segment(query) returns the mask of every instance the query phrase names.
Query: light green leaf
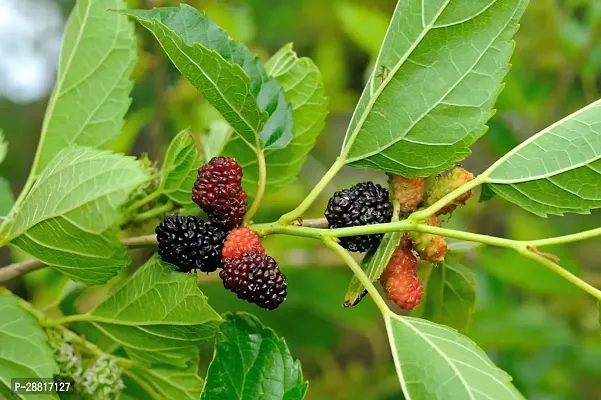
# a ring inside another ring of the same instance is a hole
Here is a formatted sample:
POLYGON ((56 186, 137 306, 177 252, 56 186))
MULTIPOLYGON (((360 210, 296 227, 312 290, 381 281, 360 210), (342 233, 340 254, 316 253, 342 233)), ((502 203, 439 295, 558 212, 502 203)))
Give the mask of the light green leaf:
POLYGON ((274 79, 269 79, 260 60, 249 51, 247 47, 231 40, 225 32, 204 14, 189 6, 183 4, 178 7, 157 8, 150 10, 133 10, 125 13, 136 19, 153 33, 175 65, 180 71, 222 115, 238 134, 252 147, 258 149, 265 147, 281 148, 286 146, 292 138, 293 119, 290 106, 286 101, 283 91, 274 79))
POLYGON ((4 216, 8 215, 12 208, 14 203, 14 199, 11 187, 9 182, 5 178, 0 177, 0 221, 2 221, 4 216))
POLYGON ((132 276, 129 280, 102 303, 85 315, 84 320, 91 323, 103 333, 121 345, 132 358, 145 364, 167 364, 185 368, 188 361, 197 354, 197 345, 213 337, 216 326, 220 319, 219 315, 208 305, 207 299, 198 287, 196 275, 185 274, 174 271, 171 266, 161 262, 158 256, 154 256, 132 276))
MULTIPOLYGON (((327 113, 327 99, 325 95, 321 74, 311 59, 303 57, 299 59, 292 49, 292 44, 287 44, 271 57, 266 66, 269 76, 274 77, 285 92, 286 99, 292 107, 292 113, 294 120, 293 139, 285 149, 265 149, 265 155, 267 170, 266 193, 274 192, 295 180, 299 174, 308 154, 315 145, 318 136, 324 127, 327 113)), ((232 137, 225 150, 225 154, 236 158, 243 168, 243 179, 245 188, 251 195, 255 195, 259 173, 257 165, 257 158, 254 150, 238 137, 232 137)))
POLYGON ((5 140, 4 135, 2 130, 0 130, 0 165, 4 160, 8 151, 8 144, 5 140))
POLYGON ((198 169, 203 163, 199 155, 191 133, 186 131, 182 131, 173 139, 167 151, 161 172, 162 178, 160 190, 175 203, 186 206, 193 203, 191 197, 191 190, 194 185, 198 169))
POLYGON ((127 199, 131 191, 150 177, 141 163, 133 158, 93 149, 73 146, 60 151, 41 173, 23 201, 15 207, 9 217, 6 236, 12 244, 40 260, 55 267, 75 280, 90 284, 104 283, 119 272, 120 268, 130 263, 125 247, 120 244, 115 235, 121 215, 119 208, 127 199))
POLYGON ((210 123, 208 133, 207 135, 202 137, 203 149, 205 157, 205 160, 209 160, 222 154, 223 150, 230 139, 232 131, 228 124, 225 121, 217 120, 210 123))
MULTIPOLYGON (((2 317, 0 323, 0 383, 11 388, 11 378, 51 378, 60 371, 52 355, 52 351, 48 345, 48 338, 33 316, 21 308, 18 304, 18 299, 14 296, 0 293, 0 313, 2 317)), ((44 395, 36 395, 18 396, 17 398, 40 400, 58 399, 57 394, 46 394, 44 395)))
POLYGON ((494 365, 483 351, 471 340, 448 327, 412 317, 402 317, 389 313, 385 321, 393 357, 404 395, 408 399, 451 399, 455 400, 468 399, 524 399, 510 382, 512 378, 494 365))
POLYGON ((535 214, 542 216, 549 214, 562 215, 567 212, 588 213, 592 209, 601 207, 601 100, 599 100, 534 135, 505 155, 485 172, 490 188, 506 199, 535 214))
POLYGON ((263 327, 258 319, 251 314, 228 314, 220 327, 216 343, 215 355, 207 373, 206 383, 200 400, 260 399, 281 399, 290 400, 303 399, 309 384, 303 380, 300 362, 293 359, 284 340, 280 338, 270 329, 263 327))
MULTIPOLYGON (((399 243, 403 232, 391 232, 385 234, 377 250, 370 249, 361 262, 361 267, 372 282, 378 279, 386 267, 399 243)), ((357 277, 353 274, 345 295, 344 306, 351 307, 357 304, 361 299, 365 289, 357 277)))
POLYGON ((480 248, 484 246, 482 243, 474 242, 470 242, 459 240, 447 240, 447 247, 449 251, 455 254, 459 254, 469 252, 480 248))
POLYGON ((420 317, 427 320, 452 327, 461 332, 465 332, 472 321, 476 305, 476 281, 473 271, 448 256, 445 261, 438 266, 434 266, 429 276, 425 293, 425 297, 422 301, 424 307, 420 317))
POLYGON ((146 382, 159 395, 161 399, 172 400, 185 400, 183 399, 195 400, 199 399, 202 390, 203 380, 198 375, 198 368, 199 360, 197 356, 188 361, 188 365, 184 368, 176 368, 167 365, 148 368, 133 367, 131 371, 146 382))
POLYGON ((511 40, 527 2, 522 0, 407 0, 398 2, 373 72, 357 106, 347 132, 341 156, 350 166, 371 168, 399 174, 408 177, 423 177, 446 169, 468 156, 470 145, 486 132, 486 123, 493 114, 492 107, 502 87, 501 81, 508 69, 508 61, 513 49, 511 40))
POLYGON ((37 176, 60 150, 72 144, 101 148, 108 148, 111 141, 119 135, 123 122, 123 118, 130 104, 130 94, 133 84, 129 77, 136 62, 136 43, 133 24, 128 21, 126 17, 107 11, 110 9, 125 8, 125 2, 121 0, 78 0, 70 16, 66 27, 60 59, 57 80, 47 108, 37 152, 32 169, 32 175, 37 176))
POLYGON ((386 33, 389 21, 389 16, 378 10, 376 8, 348 2, 342 2, 337 5, 335 11, 344 32, 352 40, 375 60, 377 56, 386 33))

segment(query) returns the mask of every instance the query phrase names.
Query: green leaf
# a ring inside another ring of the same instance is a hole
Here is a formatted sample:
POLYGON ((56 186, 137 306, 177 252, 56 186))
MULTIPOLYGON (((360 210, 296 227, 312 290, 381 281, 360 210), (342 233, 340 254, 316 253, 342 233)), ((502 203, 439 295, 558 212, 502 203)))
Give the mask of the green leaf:
POLYGON ((188 205, 193 203, 191 197, 191 190, 194 185, 197 174, 197 170, 203 163, 199 155, 191 133, 186 131, 182 131, 173 139, 167 151, 161 172, 162 178, 161 185, 159 189, 174 202, 181 205, 188 205))
POLYGON ((0 177, 0 221, 5 216, 9 214, 12 208, 14 203, 14 199, 11 187, 9 182, 5 178, 0 177))
POLYGON ((337 5, 335 10, 344 33, 355 42, 358 46, 369 54, 375 60, 378 54, 380 47, 385 36, 389 20, 389 16, 379 11, 374 7, 365 6, 348 2, 342 2, 337 5))
POLYGON ((66 27, 60 59, 57 80, 47 108, 37 152, 32 171, 32 176, 37 176, 60 150, 72 144, 101 148, 108 148, 111 141, 119 135, 123 122, 123 118, 130 104, 130 94, 133 84, 129 77, 136 62, 136 43, 133 24, 127 21, 126 17, 107 11, 116 8, 125 8, 125 2, 121 0, 78 0, 70 16, 66 27))
POLYGON ((41 173, 23 201, 14 208, 7 224, 7 236, 12 244, 40 260, 55 267, 75 280, 90 284, 103 283, 118 273, 121 268, 130 262, 126 250, 115 237, 121 215, 118 207, 126 201, 131 191, 150 177, 141 163, 133 158, 89 148, 71 146, 59 152, 41 173))
POLYGON ((217 120, 210 123, 207 135, 202 137, 202 141, 205 160, 209 160, 222 154, 223 150, 230 139, 232 131, 229 125, 225 121, 217 120))
POLYGON ((591 209, 601 207, 601 100, 599 100, 534 135, 505 155, 485 172, 490 188, 502 197, 539 216, 545 216, 549 214, 562 215, 567 212, 580 213, 589 213, 591 209))
POLYGON ((203 380, 198 375, 198 368, 199 360, 197 356, 188 361, 188 365, 184 368, 176 368, 166 365, 147 368, 142 368, 135 366, 130 371, 142 379, 153 388, 156 393, 159 394, 161 399, 174 400, 180 400, 184 399, 195 400, 199 399, 202 390, 203 380))
MULTIPOLYGON (((0 314, 2 318, 0 325, 0 383, 10 387, 12 378, 51 378, 59 372, 51 350, 47 343, 48 338, 33 316, 21 308, 18 304, 18 298, 11 295, 1 294, 0 299, 0 314)), ((58 395, 52 394, 32 396, 24 396, 23 399, 58 399, 58 395)))
MULTIPOLYGON (((399 243, 403 233, 401 232, 391 232, 385 234, 377 250, 370 249, 361 262, 361 267, 372 282, 378 279, 386 267, 399 243)), ((349 307, 355 306, 361 299, 365 289, 357 277, 353 274, 345 295, 344 306, 349 307)))
POLYGON ((389 313, 385 320, 393 357, 405 398, 412 399, 481 399, 488 398, 498 400, 523 398, 510 382, 512 378, 494 365, 487 356, 474 342, 450 328, 427 321, 411 317, 403 317, 389 313))
POLYGON ((430 321, 449 326, 461 332, 465 332, 473 319, 476 305, 476 282, 474 274, 471 269, 448 257, 445 261, 438 266, 434 266, 430 274, 425 291, 425 299, 421 300, 424 305, 421 317, 430 321))
MULTIPOLYGON (((274 192, 295 180, 299 174, 308 154, 315 145, 318 136, 324 127, 327 113, 327 99, 325 95, 321 74, 311 59, 307 58, 298 58, 296 54, 292 49, 292 44, 287 44, 271 57, 266 66, 269 76, 274 77, 284 90, 286 98, 292 107, 294 120, 293 139, 285 149, 265 149, 265 157, 267 169, 266 193, 274 192)), ((259 174, 259 170, 257 166, 257 158, 254 150, 238 137, 232 137, 225 150, 225 154, 236 158, 243 168, 244 175, 243 179, 245 188, 251 195, 255 195, 259 174)))
POLYGON ((269 79, 260 60, 249 51, 247 47, 231 40, 225 32, 204 14, 189 6, 183 4, 178 7, 157 8, 150 10, 135 10, 124 12, 136 19, 153 33, 180 72, 186 77, 221 114, 234 130, 253 148, 271 147, 278 148, 285 147, 292 138, 293 119, 290 106, 286 101, 283 91, 274 79, 269 79))
POLYGON ((8 144, 5 140, 4 135, 2 130, 0 130, 0 164, 3 162, 7 154, 8 150, 8 144))
POLYGON ((256 399, 283 399, 287 400, 302 399, 306 392, 308 385, 303 379, 300 363, 293 359, 284 340, 280 338, 270 329, 263 327, 258 319, 250 314, 228 314, 220 327, 216 343, 215 355, 207 373, 206 383, 200 400, 210 399, 215 400, 229 400, 234 398, 251 400, 256 399))
POLYGON ((83 320, 92 324, 103 333, 124 347, 130 357, 145 364, 167 364, 185 368, 188 361, 197 354, 197 344, 212 338, 220 316, 207 304, 207 299, 198 287, 196 275, 183 274, 175 271, 167 264, 162 263, 158 257, 154 256, 143 266, 123 285, 104 301, 84 316, 83 320))
POLYGON ((408 0, 398 2, 373 72, 357 106, 346 135, 341 157, 351 166, 371 168, 399 174, 408 177, 423 177, 446 169, 468 156, 470 145, 486 132, 486 123, 493 113, 492 107, 502 87, 501 81, 508 69, 508 61, 513 49, 511 40, 526 5, 527 0, 408 0))

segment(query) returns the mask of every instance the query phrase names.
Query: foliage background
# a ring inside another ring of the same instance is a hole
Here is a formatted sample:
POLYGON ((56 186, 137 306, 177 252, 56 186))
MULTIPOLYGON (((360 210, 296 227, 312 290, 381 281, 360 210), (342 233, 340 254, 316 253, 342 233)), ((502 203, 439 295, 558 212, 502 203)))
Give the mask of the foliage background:
MULTIPOLYGON (((567 282, 541 267, 509 251, 486 250, 467 253, 465 262, 477 271, 478 301, 473 324, 466 333, 488 352, 493 362, 513 376, 517 388, 529 399, 598 399, 601 392, 601 344, 595 303, 567 282)), ((217 311, 248 310, 285 337, 294 356, 300 359, 310 384, 308 399, 398 399, 400 390, 388 348, 386 334, 379 314, 369 298, 353 309, 342 309, 342 299, 352 272, 316 240, 271 236, 265 245, 282 266, 289 279, 289 300, 276 312, 264 312, 239 301, 213 279, 207 279, 202 288, 217 311)), ((266 57, 291 40, 300 56, 312 56, 322 72, 330 100, 328 123, 296 183, 267 198, 260 213, 254 218, 257 222, 274 220, 297 204, 324 173, 338 153, 349 120, 394 7, 395 0, 346 1, 291 0, 275 2, 270 0, 224 1, 187 0, 189 4, 204 10, 235 39, 246 42, 252 50, 266 57)), ((601 3, 596 0, 532 0, 516 37, 516 48, 508 77, 487 135, 476 145, 464 166, 477 174, 525 138, 601 96, 601 3)), ((160 160, 174 134, 188 127, 197 134, 206 132, 217 115, 192 86, 179 75, 147 32, 137 29, 142 55, 136 68, 132 107, 116 149, 160 160)), ((484 203, 474 202, 454 214, 449 227, 517 239, 530 239, 571 233, 600 226, 601 213, 539 219, 499 199, 484 203)), ((6 160, 0 167, 0 175, 9 178, 16 194, 23 185, 33 158, 48 96, 22 105, 0 98, 0 125, 11 147, 6 160)), ((601 287, 601 238, 551 250, 560 256, 563 265, 597 287, 601 287)), ((56 296, 52 289, 61 278, 55 271, 43 270, 9 283, 10 289, 35 303, 56 296)), ((359 179, 385 182, 384 174, 345 169, 325 193, 349 186, 359 179)), ((68 296, 60 306, 85 311, 99 294, 92 287, 76 304, 68 296)), ((131 8, 173 5, 180 2, 130 0, 131 8)), ((320 217, 328 197, 323 195, 306 217, 320 217)), ((55 0, 66 17, 74 2, 66 0, 55 0)), ((11 254, 0 249, 0 266, 11 261, 11 254)), ((145 260, 150 251, 134 253, 139 262, 145 260)), ((148 233, 154 226, 137 228, 136 234, 148 233)), ((34 7, 53 0, 28 1, 34 7)), ((207 347, 204 360, 209 362, 212 348, 207 347)))

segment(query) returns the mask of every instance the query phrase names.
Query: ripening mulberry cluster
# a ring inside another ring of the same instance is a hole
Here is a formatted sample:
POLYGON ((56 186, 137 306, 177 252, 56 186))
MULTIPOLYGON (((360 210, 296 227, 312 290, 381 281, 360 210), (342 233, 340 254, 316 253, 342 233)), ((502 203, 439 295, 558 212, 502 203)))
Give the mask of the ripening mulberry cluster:
POLYGON ((165 217, 155 230, 159 248, 158 252, 162 260, 174 265, 181 272, 188 273, 197 270, 208 273, 221 269, 219 273, 225 288, 235 293, 239 298, 269 310, 275 309, 286 299, 287 291, 286 277, 280 270, 275 260, 266 254, 257 234, 249 228, 240 227, 245 217, 247 204, 247 195, 242 186, 242 169, 235 160, 225 157, 218 157, 212 159, 198 170, 198 177, 192 189, 192 199, 206 214, 210 222, 197 217, 172 215, 165 217))

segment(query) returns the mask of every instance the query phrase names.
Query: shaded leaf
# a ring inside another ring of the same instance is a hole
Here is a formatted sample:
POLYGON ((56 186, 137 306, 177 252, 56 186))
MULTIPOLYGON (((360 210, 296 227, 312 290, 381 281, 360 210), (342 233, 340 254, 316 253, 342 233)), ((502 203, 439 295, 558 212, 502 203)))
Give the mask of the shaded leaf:
POLYGON ((203 141, 203 149, 205 157, 205 160, 209 160, 222 154, 223 150, 230 139, 232 131, 229 125, 225 121, 217 120, 212 122, 209 126, 208 134, 202 137, 203 141))
POLYGON ((285 147, 292 138, 293 119, 290 106, 286 101, 283 91, 275 80, 269 79, 260 60, 243 45, 235 42, 218 26, 204 14, 192 7, 183 4, 178 7, 157 8, 150 10, 133 10, 125 13, 135 18, 145 27, 153 33, 175 65, 180 71, 222 115, 238 134, 254 148, 271 147, 278 148, 285 147))
POLYGON ((200 400, 210 399, 214 400, 218 399, 229 400, 233 398, 248 399, 283 399, 290 400, 303 398, 309 384, 303 381, 300 363, 293 359, 284 340, 280 338, 270 329, 263 327, 258 319, 251 314, 228 314, 219 329, 219 334, 217 338, 215 355, 207 373, 206 383, 200 400))
POLYGON ((501 81, 508 68, 508 61, 513 49, 511 40, 526 5, 527 0, 409 0, 398 2, 373 72, 357 106, 346 135, 341 157, 351 166, 371 168, 394 173, 407 177, 423 177, 447 169, 468 155, 470 145, 486 132, 486 123, 493 113, 492 107, 502 87, 501 81))
POLYGON ((196 276, 177 272, 170 266, 161 262, 158 256, 154 256, 109 297, 86 315, 85 321, 90 322, 103 333, 124 347, 130 357, 147 365, 154 364, 167 364, 185 368, 188 361, 197 355, 197 344, 212 338, 220 317, 208 304, 206 298, 198 287, 196 276))
POLYGON ((542 216, 549 214, 562 215, 567 212, 588 213, 592 209, 601 207, 601 99, 534 135, 505 155, 485 172, 490 188, 504 198, 535 214, 542 216))
POLYGON ((411 317, 402 317, 389 313, 385 320, 393 357, 404 395, 409 399, 482 399, 486 398, 503 399, 523 399, 521 395, 511 384, 511 377, 494 365, 483 350, 477 347, 474 342, 450 328, 427 321, 411 317))
POLYGON ((132 190, 148 179, 149 175, 141 163, 133 158, 93 149, 73 146, 61 151, 44 169, 22 202, 13 209, 7 224, 7 236, 12 244, 47 264, 54 266, 75 280, 90 284, 103 283, 117 274, 121 267, 129 263, 126 249, 116 238, 117 224, 121 217, 119 206, 125 202, 132 190))
POLYGON ((136 43, 133 24, 128 21, 126 17, 107 11, 110 9, 127 7, 123 0, 79 0, 72 11, 67 24, 63 41, 56 83, 48 104, 37 152, 31 172, 34 176, 39 174, 59 151, 72 144, 101 148, 108 148, 111 141, 119 135, 123 122, 123 118, 131 102, 130 95, 133 84, 129 77, 137 60, 136 43))
MULTIPOLYGON (((54 359, 51 349, 48 345, 48 338, 34 317, 20 307, 16 297, 6 294, 0 294, 0 313, 2 317, 0 323, 0 383, 10 388, 12 378, 51 378, 60 371, 54 359)), ((22 398, 29 399, 58 399, 57 394, 47 394, 43 395, 27 395, 22 398)), ((14 397, 21 398, 19 395, 14 397)))
POLYGON ((0 165, 4 160, 8 151, 8 144, 5 140, 4 135, 2 130, 0 130, 0 165))
MULTIPOLYGON (((372 282, 378 279, 386 267, 399 243, 403 233, 401 232, 392 232, 384 234, 381 244, 375 250, 371 248, 361 262, 361 267, 372 282)), ((344 304, 347 307, 354 306, 360 301, 365 289, 354 273, 345 295, 344 304)))
MULTIPOLYGON (((303 57, 299 59, 292 49, 292 44, 288 44, 271 57, 266 66, 269 75, 275 78, 285 92, 286 99, 291 104, 294 120, 293 139, 284 149, 265 149, 265 157, 267 168, 266 192, 272 192, 285 186, 297 178, 306 159, 308 154, 315 145, 318 136, 324 127, 327 113, 327 100, 325 96, 321 74, 311 59, 303 57)), ((259 173, 257 165, 257 157, 253 149, 238 137, 234 136, 225 149, 225 154, 236 158, 243 168, 244 173, 243 180, 247 191, 253 195, 256 191, 259 173)))
POLYGON ((191 196, 191 191, 197 176, 197 170, 203 163, 196 147, 191 133, 186 131, 182 131, 173 139, 166 153, 161 172, 162 178, 161 185, 159 189, 174 202, 181 205, 188 205, 193 203, 191 196))
POLYGON ((461 332, 465 332, 472 321, 476 305, 476 281, 473 271, 448 256, 445 261, 438 266, 434 266, 429 276, 425 293, 425 297, 422 301, 424 307, 420 317, 424 319, 454 328, 461 332))

